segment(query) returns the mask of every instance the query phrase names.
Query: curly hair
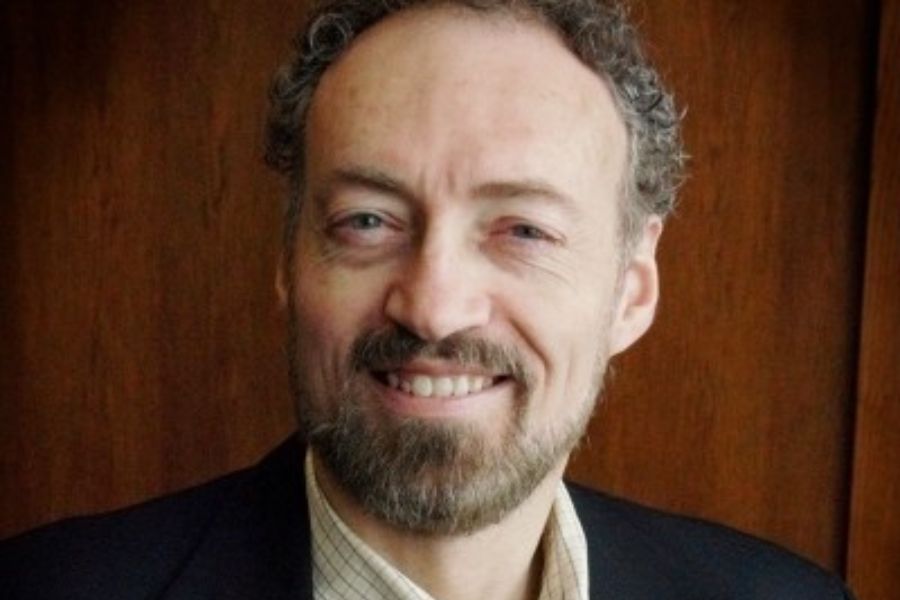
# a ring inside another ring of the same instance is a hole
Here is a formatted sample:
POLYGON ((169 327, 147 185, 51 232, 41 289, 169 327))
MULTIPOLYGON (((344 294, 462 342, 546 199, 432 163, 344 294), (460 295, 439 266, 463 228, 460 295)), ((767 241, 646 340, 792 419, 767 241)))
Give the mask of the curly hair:
POLYGON ((294 56, 276 74, 270 90, 270 110, 266 132, 266 163, 289 178, 291 190, 285 214, 285 244, 292 245, 301 205, 306 150, 304 144, 307 113, 320 78, 327 69, 352 43, 356 36, 386 17, 406 9, 442 5, 454 5, 478 12, 506 14, 513 18, 534 20, 555 30, 572 53, 607 83, 628 132, 629 142, 628 171, 621 200, 622 212, 619 235, 627 247, 635 238, 646 218, 655 214, 664 219, 673 209, 685 162, 680 133, 681 116, 670 93, 665 89, 659 75, 644 55, 635 27, 629 22, 626 9, 619 2, 600 0, 322 0, 312 8, 305 26, 296 37, 294 56))

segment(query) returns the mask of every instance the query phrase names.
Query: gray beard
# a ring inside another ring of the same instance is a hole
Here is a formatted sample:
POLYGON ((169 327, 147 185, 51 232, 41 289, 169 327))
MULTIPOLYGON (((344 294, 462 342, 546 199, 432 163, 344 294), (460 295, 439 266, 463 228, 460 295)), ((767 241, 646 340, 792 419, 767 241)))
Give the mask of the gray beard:
MULTIPOLYGON (((366 401, 363 380, 371 375, 359 366, 348 368, 342 387, 325 398, 305 384, 311 379, 303 373, 297 326, 292 322, 288 348, 291 381, 301 432, 336 483, 371 515, 401 529, 424 534, 467 534, 498 522, 527 499, 552 470, 564 460, 584 433, 602 382, 602 367, 589 397, 579 399, 578 411, 556 429, 529 432, 526 428, 528 401, 527 384, 501 439, 490 439, 474 424, 393 417, 379 412, 366 401)), ((468 362, 491 363, 498 353, 459 350, 467 341, 450 343, 454 351, 407 349, 406 353, 476 357, 468 362)), ((371 363, 391 362, 363 353, 361 361, 371 363)), ((387 339, 387 355, 391 355, 391 334, 381 336, 387 339)), ((525 372, 520 363, 512 372, 525 372)))

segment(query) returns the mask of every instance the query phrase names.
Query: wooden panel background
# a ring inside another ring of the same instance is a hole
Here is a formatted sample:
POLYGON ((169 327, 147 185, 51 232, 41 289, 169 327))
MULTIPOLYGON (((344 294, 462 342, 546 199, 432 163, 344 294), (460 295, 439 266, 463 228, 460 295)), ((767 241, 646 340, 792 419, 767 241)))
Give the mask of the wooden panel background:
POLYGON ((261 11, 257 2, 131 1, 30 2, 23 0, 5 3, 5 27, 11 55, 11 96, 5 97, 4 115, 12 127, 2 161, 9 165, 3 207, 3 343, 0 457, 3 465, 0 528, 5 534, 57 516, 121 505, 202 480, 252 461, 292 428, 274 292, 274 273, 279 247, 280 185, 262 164, 261 122, 266 110, 265 92, 272 69, 286 52, 302 6, 261 11))
MULTIPOLYGON (((0 159, 0 278, 0 537, 61 516, 110 508, 188 485, 251 462, 293 428, 272 281, 278 249, 280 183, 261 166, 261 125, 266 85, 303 11, 303 2, 99 0, 39 3, 11 0, 0 11, 5 67, 0 74, 0 159)), ((720 520, 776 540, 832 569, 842 571, 846 550, 862 279, 877 4, 873 0, 732 2, 713 0, 659 0, 635 9, 653 51, 687 110, 686 137, 693 160, 680 214, 670 222, 661 250, 664 293, 657 324, 647 339, 617 363, 609 394, 571 471, 576 478, 654 505, 720 520)), ((862 367, 877 391, 879 372, 862 367)))
POLYGON ((862 600, 896 597, 900 588, 900 440, 900 287, 900 123, 900 1, 888 0, 882 6, 877 115, 874 136, 871 198, 869 210, 867 252, 859 377, 859 394, 848 569, 849 579, 862 600))
POLYGON ((769 537, 838 571, 844 558, 866 188, 867 179, 869 36, 874 16, 865 2, 829 1, 706 2, 668 0, 663 8, 646 2, 644 29, 686 109, 686 140, 692 156, 680 212, 670 223, 661 243, 662 298, 657 320, 647 339, 620 361, 607 400, 591 426, 590 445, 573 467, 577 477, 661 507, 712 518, 769 537))

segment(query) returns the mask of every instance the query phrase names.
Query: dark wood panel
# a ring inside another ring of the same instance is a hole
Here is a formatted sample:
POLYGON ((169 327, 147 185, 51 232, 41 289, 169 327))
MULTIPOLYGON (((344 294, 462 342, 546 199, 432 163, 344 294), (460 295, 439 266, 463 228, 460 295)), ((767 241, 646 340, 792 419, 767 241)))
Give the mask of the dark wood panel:
POLYGON ((859 394, 848 569, 849 577, 861 600, 888 600, 896 597, 900 584, 900 430, 900 282, 900 165, 897 158, 900 153, 900 2, 894 0, 882 3, 876 126, 874 130, 874 143, 859 376, 859 394))
POLYGON ((680 213, 669 224, 661 245, 662 300, 655 327, 638 347, 620 360, 606 400, 591 428, 590 440, 571 471, 579 478, 654 505, 720 520, 777 541, 839 571, 844 554, 851 405, 854 389, 866 178, 867 87, 867 35, 871 17, 868 3, 828 1, 758 2, 672 1, 662 7, 646 2, 644 28, 686 108, 686 136, 692 159, 680 213))
POLYGON ((262 11, 253 2, 22 2, 5 4, 5 38, 11 51, 10 96, 4 102, 4 116, 12 125, 12 138, 4 149, 4 190, 12 190, 4 202, 2 307, 4 312, 0 453, 3 462, 0 535, 64 515, 113 507, 192 483, 249 462, 293 427, 286 389, 273 276, 279 247, 281 183, 262 165, 261 126, 271 68, 286 54, 303 4, 283 2, 262 11))

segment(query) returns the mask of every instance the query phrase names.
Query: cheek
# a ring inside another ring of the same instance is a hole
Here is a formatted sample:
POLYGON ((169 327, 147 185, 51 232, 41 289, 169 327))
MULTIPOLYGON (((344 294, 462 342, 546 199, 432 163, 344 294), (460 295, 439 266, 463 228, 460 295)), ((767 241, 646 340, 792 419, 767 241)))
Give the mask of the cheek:
POLYGON ((537 374, 542 381, 539 386, 535 409, 545 417, 559 410, 561 406, 578 405, 591 390, 596 380, 597 368, 608 344, 608 324, 613 296, 611 287, 589 282, 579 286, 544 286, 519 295, 516 312, 519 332, 536 360, 536 366, 541 372, 537 374))
POLYGON ((377 325, 382 295, 378 279, 349 270, 304 266, 298 272, 294 282, 293 295, 295 315, 303 338, 302 342, 313 356, 320 355, 330 356, 336 354, 343 357, 357 337, 368 328, 377 325))
POLYGON ((593 312, 579 314, 578 318, 573 318, 570 322, 558 325, 553 333, 556 337, 551 374, 551 382, 557 390, 563 402, 573 402, 582 398, 590 389, 595 381, 598 364, 605 353, 604 349, 608 344, 608 328, 604 319, 599 318, 599 313, 593 312))

